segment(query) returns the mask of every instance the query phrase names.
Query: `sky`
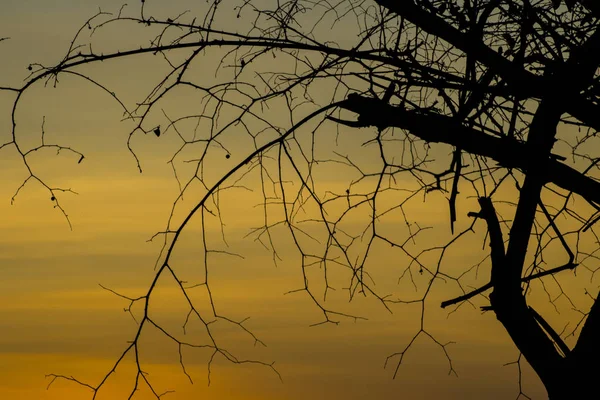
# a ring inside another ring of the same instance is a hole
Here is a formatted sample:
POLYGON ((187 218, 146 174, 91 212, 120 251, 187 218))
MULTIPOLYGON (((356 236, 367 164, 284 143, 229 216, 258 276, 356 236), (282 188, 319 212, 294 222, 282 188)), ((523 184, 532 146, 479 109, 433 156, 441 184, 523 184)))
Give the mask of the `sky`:
MULTIPOLYGON (((155 233, 163 230, 179 187, 167 162, 178 146, 175 135, 139 135, 132 141, 144 172, 140 174, 125 142, 132 123, 121 121, 122 113, 110 96, 78 78, 62 77, 57 87, 38 85, 27 92, 16 115, 22 146, 35 145, 43 126, 47 142, 65 143, 86 155, 78 165, 78 155, 45 151, 32 159, 32 164, 49 183, 78 192, 59 194, 73 229, 40 184, 28 183, 11 205, 11 198, 27 176, 18 157, 12 149, 0 150, 0 399, 91 399, 90 390, 60 379, 48 386, 50 373, 71 376, 94 385, 108 372, 135 332, 136 323, 125 309, 129 302, 103 289, 101 285, 135 298, 145 292, 154 274, 155 261, 161 246, 160 240, 147 241, 155 233)), ((300 259, 284 230, 277 230, 281 261, 275 266, 270 253, 246 235, 262 222, 256 176, 250 176, 245 183, 252 191, 233 189, 223 194, 221 203, 229 246, 245 258, 218 255, 211 258, 211 286, 219 312, 238 320, 250 317, 246 324, 267 346, 255 346, 250 337, 223 323, 215 328, 220 341, 241 357, 274 363, 282 379, 265 366, 233 365, 219 357, 212 364, 209 387, 207 368, 209 354, 200 350, 183 353, 192 385, 180 367, 176 345, 151 331, 145 333, 140 346, 144 368, 161 391, 176 390, 164 398, 255 399, 412 399, 515 398, 519 392, 517 361, 519 354, 493 315, 467 305, 452 313, 438 308, 439 301, 461 294, 453 284, 439 284, 427 304, 426 327, 441 343, 454 342, 446 347, 458 376, 448 373, 449 365, 441 347, 421 335, 407 354, 394 379, 395 364, 384 369, 386 357, 403 349, 418 330, 419 307, 399 304, 389 313, 375 299, 358 297, 349 304, 342 283, 330 296, 331 307, 369 318, 365 320, 341 319, 341 323, 310 326, 322 321, 322 315, 305 293, 285 294, 302 286, 300 259)), ((119 11, 119 1, 16 1, 0 0, 0 37, 11 37, 0 43, 3 58, 0 86, 18 86, 27 75, 30 63, 49 65, 60 60, 79 26, 99 9, 119 11)), ((131 105, 165 69, 146 55, 133 60, 108 62, 83 69, 114 89, 131 105)), ((442 195, 433 195, 409 208, 412 221, 435 228, 428 239, 438 246, 449 238, 447 199, 442 195)), ((396 284, 407 258, 381 247, 369 263, 382 291, 390 288, 408 299, 417 296, 411 285, 396 284)), ((152 315, 171 329, 180 332, 186 313, 180 294, 171 282, 159 282, 152 315)), ((202 257, 200 227, 196 219, 182 239, 173 261, 186 277, 197 281, 202 257)), ((472 235, 459 242, 449 252, 443 264, 455 272, 477 261, 483 253, 481 237, 472 235)), ((132 358, 127 358, 97 397, 103 399, 125 398, 133 383, 132 358)), ((247 155, 247 137, 234 135, 228 143, 233 158, 215 158, 207 174, 217 176, 247 155)), ((359 145, 365 140, 348 135, 336 141, 332 130, 321 140, 324 153, 361 151, 368 165, 368 152, 359 145)), ((118 28, 103 34, 99 43, 108 47, 123 43, 123 47, 140 39, 136 28, 118 28)), ((348 185, 349 176, 327 163, 320 173, 322 188, 341 190, 348 185)), ((0 91, 0 133, 3 143, 9 136, 13 94, 0 91)), ((522 363, 524 392, 534 399, 544 398, 545 392, 527 365, 522 363)), ((161 5, 147 1, 157 15, 174 15, 195 5, 182 1, 161 5)), ((193 95, 183 94, 165 107, 167 113, 194 108, 193 95)), ((465 215, 476 204, 473 198, 460 202, 458 227, 465 229, 471 222, 465 215)), ((210 246, 222 246, 218 225, 213 219, 207 228, 210 246)), ((183 211, 195 203, 202 190, 192 190, 182 205, 183 211)), ((400 229, 401 220, 397 215, 385 229, 400 229)), ((144 388, 134 398, 152 398, 144 388)), ((553 313, 549 320, 565 317, 553 313)), ((478 282, 486 283, 483 271, 478 282)), ((192 326, 190 336, 200 328, 192 326)), ((197 301, 206 306, 201 294, 197 301)))

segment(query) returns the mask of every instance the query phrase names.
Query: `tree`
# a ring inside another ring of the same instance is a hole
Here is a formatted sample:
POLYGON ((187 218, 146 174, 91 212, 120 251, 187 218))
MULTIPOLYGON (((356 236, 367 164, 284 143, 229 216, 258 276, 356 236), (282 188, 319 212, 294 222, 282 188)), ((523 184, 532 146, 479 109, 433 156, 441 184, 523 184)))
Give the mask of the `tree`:
MULTIPOLYGON (((130 398, 142 382, 160 397, 138 362, 139 337, 151 325, 182 347, 209 347, 216 354, 236 363, 246 363, 218 345, 211 332, 211 320, 225 321, 253 335, 242 323, 218 314, 211 296, 212 316, 201 314, 189 294, 198 285, 186 286, 172 259, 177 244, 192 218, 220 220, 219 197, 227 190, 244 187, 243 178, 257 173, 265 221, 252 234, 278 259, 276 237, 285 229, 301 255, 305 292, 323 316, 323 324, 360 317, 328 308, 325 299, 338 269, 347 273, 347 290, 350 300, 358 294, 377 298, 385 308, 404 303, 421 303, 421 326, 415 337, 427 335, 447 354, 446 347, 427 332, 424 325, 425 306, 435 285, 443 281, 455 282, 458 297, 443 302, 442 307, 456 307, 477 301, 482 310, 492 312, 546 387, 550 399, 578 398, 594 392, 600 306, 591 293, 592 308, 561 335, 530 304, 533 285, 540 284, 555 301, 544 281, 557 283, 558 296, 568 298, 558 281, 562 271, 585 268, 583 280, 595 277, 600 196, 594 143, 600 124, 597 115, 600 5, 590 0, 552 1, 445 0, 312 2, 297 0, 267 4, 246 1, 209 3, 201 15, 152 16, 143 0, 139 12, 129 15, 123 6, 115 15, 101 11, 82 25, 62 60, 54 66, 30 64, 31 75, 21 88, 1 88, 15 93, 12 114, 12 140, 0 146, 18 151, 30 174, 21 187, 33 180, 47 189, 52 202, 69 220, 60 200, 64 191, 41 180, 29 161, 30 154, 47 147, 75 153, 80 163, 85 156, 70 147, 44 143, 27 149, 20 144, 17 113, 22 99, 34 84, 58 85, 61 76, 74 75, 106 91, 123 109, 125 119, 135 122, 126 145, 143 171, 130 140, 137 134, 178 135, 182 144, 170 161, 181 189, 163 233, 164 245, 157 261, 155 279, 142 297, 119 296, 144 308, 136 334, 115 365, 132 352, 139 368, 130 398), (161 57, 168 69, 161 81, 133 108, 83 67, 147 54, 161 57), (199 344, 183 340, 154 321, 147 308, 162 276, 174 280, 190 305, 187 319, 202 321, 210 340, 199 344), (376 247, 384 244, 407 259, 403 276, 419 286, 418 297, 409 300, 380 293, 370 279, 368 260, 376 247), (448 196, 450 228, 454 236, 445 244, 414 247, 427 228, 413 225, 405 210, 412 200, 443 194, 448 196), (463 284, 466 274, 448 274, 442 263, 450 246, 475 231, 490 245, 489 255, 473 268, 489 270, 489 283, 473 290, 463 284), (375 151, 376 165, 336 152, 324 157, 319 145, 326 129, 361 138, 367 153, 375 151), (93 44, 94 35, 123 23, 144 27, 152 41, 132 46, 121 45, 99 52, 93 44), (319 188, 318 171, 324 165, 340 165, 356 173, 343 193, 319 188), (189 113, 160 109, 176 93, 190 89, 198 96, 198 112, 189 113), (464 230, 453 232, 459 221, 457 202, 476 195, 479 205, 464 230), (203 192, 180 221, 173 217, 183 198, 198 187, 203 192), (231 170, 219 177, 210 176, 211 162, 219 155, 232 161, 231 170), (382 221, 394 213, 403 216, 407 231, 391 230, 382 221), (199 148, 191 163, 194 168, 182 171, 180 155, 193 148, 199 148), (368 218, 359 232, 347 224, 350 216, 362 213, 368 218), (229 151, 242 132, 252 146, 229 151), (309 270, 321 267, 321 292, 309 270), (415 185, 406 189, 398 178, 411 176, 415 185), (577 337, 576 344, 568 346, 565 336, 577 337), (558 250, 568 261, 556 264, 558 250)), ((233 251, 209 249, 203 229, 205 279, 198 284, 208 290, 208 254, 219 251, 234 255, 233 251)), ((89 387, 96 396, 115 369, 94 386, 63 375, 54 375, 89 387)), ((401 352, 389 358, 399 366, 415 338, 401 352)))

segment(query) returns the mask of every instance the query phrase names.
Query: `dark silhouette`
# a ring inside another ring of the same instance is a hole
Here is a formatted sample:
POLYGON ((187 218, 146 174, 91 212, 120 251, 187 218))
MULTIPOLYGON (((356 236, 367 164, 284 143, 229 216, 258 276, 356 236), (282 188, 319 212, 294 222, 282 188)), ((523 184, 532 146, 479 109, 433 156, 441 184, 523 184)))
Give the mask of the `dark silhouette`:
MULTIPOLYGON (((137 333, 116 364, 129 352, 135 353, 139 368, 132 394, 142 381, 159 397, 137 360, 138 340, 146 325, 153 325, 180 347, 209 347, 217 354, 235 363, 258 362, 240 360, 216 344, 209 320, 228 322, 251 334, 242 323, 218 314, 203 316, 186 293, 192 289, 181 281, 170 256, 192 216, 220 215, 216 197, 246 170, 260 170, 264 197, 265 224, 253 233, 279 258, 270 234, 283 226, 302 255, 302 270, 315 263, 324 267, 325 291, 322 301, 306 275, 304 291, 322 313, 324 323, 353 316, 325 308, 328 270, 339 267, 349 271, 349 297, 362 294, 376 297, 384 307, 403 302, 377 293, 370 283, 366 262, 376 241, 401 249, 409 260, 404 274, 411 277, 414 270, 427 277, 423 296, 414 301, 425 305, 430 288, 441 279, 456 282, 459 294, 441 304, 444 308, 478 300, 482 310, 492 312, 546 387, 551 400, 585 398, 596 392, 597 359, 600 352, 600 305, 590 294, 593 305, 570 332, 559 333, 527 302, 531 284, 544 279, 559 279, 561 271, 574 270, 587 261, 592 279, 596 249, 585 253, 580 247, 584 236, 597 237, 595 224, 600 217, 600 185, 595 174, 598 162, 593 142, 600 127, 598 67, 600 63, 600 3, 593 0, 375 0, 334 2, 293 0, 269 6, 249 1, 209 3, 203 15, 180 14, 164 20, 148 15, 142 0, 140 12, 131 17, 122 9, 113 15, 101 11, 83 25, 57 66, 29 65, 31 75, 21 88, 1 88, 15 92, 12 140, 1 147, 15 146, 32 175, 23 184, 34 180, 45 186, 57 208, 66 215, 59 201, 63 190, 48 186, 28 163, 28 155, 44 147, 75 152, 69 147, 44 143, 33 149, 20 148, 15 110, 32 84, 57 82, 61 74, 76 74, 107 92, 123 107, 125 118, 137 122, 133 134, 154 133, 159 141, 169 134, 180 135, 182 148, 202 142, 206 146, 194 161, 197 169, 188 181, 179 181, 182 196, 193 181, 202 183, 205 193, 185 219, 169 222, 164 232, 165 244, 157 262, 156 277, 144 296, 134 298, 117 294, 130 302, 145 305, 137 333), (321 161, 314 153, 303 152, 297 136, 317 137, 323 129, 339 129, 341 134, 356 135, 360 127, 368 142, 380 150, 379 171, 366 173, 350 157, 338 154, 336 160, 360 174, 343 192, 318 193, 311 170, 321 161), (473 223, 445 245, 417 251, 410 247, 424 229, 411 223, 403 208, 414 197, 438 190, 448 194, 450 228, 455 231, 460 184, 477 192, 480 209, 468 213, 473 223), (153 53, 168 63, 169 72, 132 110, 96 78, 80 73, 78 66, 153 53), (186 296, 190 310, 187 317, 202 321, 211 340, 207 343, 186 342, 154 322, 146 309, 160 276, 171 276, 186 296), (473 290, 465 290, 460 277, 447 273, 440 266, 446 250, 464 235, 476 229, 489 241, 489 283, 473 290), (88 44, 97 30, 109 30, 116 22, 146 25, 152 40, 149 45, 97 53, 88 44), (198 115, 164 116, 164 126, 150 126, 148 115, 162 115, 160 104, 179 88, 194 89, 200 96, 198 115), (317 210, 321 251, 316 253, 303 243, 306 234, 297 211, 310 206, 317 210), (405 238, 387 236, 379 231, 380 217, 400 209, 410 230, 405 238), (229 78, 211 83, 194 71, 214 49, 222 49, 216 69, 229 78), (208 164, 206 155, 221 151, 233 167, 215 182, 203 177, 208 164), (390 207, 380 200, 384 193, 400 188, 396 176, 411 176, 419 187, 390 207), (353 210, 369 208, 371 219, 361 235, 346 234, 343 222, 353 210), (517 187, 513 216, 502 220, 496 211, 502 189, 517 187), (226 136, 234 130, 253 139, 255 147, 245 154, 227 147, 226 136), (179 122, 191 119, 199 123, 209 119, 208 133, 190 136, 177 131, 179 122), (452 153, 448 167, 440 169, 429 150, 432 143, 445 144, 452 153), (569 260, 561 265, 543 257, 551 246, 559 246, 569 260), (286 121, 270 111, 269 106, 278 104, 288 113, 286 121), (300 182, 300 190, 286 186, 284 172, 300 182), (354 189, 370 178, 378 182, 367 192, 354 189), (283 210, 282 220, 269 219, 270 210, 276 205, 283 210), (423 261, 434 250, 440 253, 438 264, 423 261), (564 336, 579 335, 574 347, 566 345, 564 336), (330 214, 334 203, 345 211, 330 214), (561 227, 563 219, 570 221, 569 230, 561 227), (398 141, 402 149, 390 154, 398 141), (574 201, 586 206, 574 209, 574 201), (558 141, 561 151, 553 150, 558 141)), ((88 386, 95 396, 115 369, 94 386, 63 375, 52 375, 88 386)), ((421 326, 415 336, 426 335, 447 350, 421 326)), ((402 352, 392 356, 400 364, 413 339, 402 352)), ((179 150, 171 161, 175 170, 179 150)))

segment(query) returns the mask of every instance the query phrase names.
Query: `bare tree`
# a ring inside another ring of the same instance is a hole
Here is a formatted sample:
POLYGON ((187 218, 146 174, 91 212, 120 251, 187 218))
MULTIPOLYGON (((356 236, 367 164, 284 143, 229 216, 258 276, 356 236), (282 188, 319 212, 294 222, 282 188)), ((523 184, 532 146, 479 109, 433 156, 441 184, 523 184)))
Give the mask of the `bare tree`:
POLYGON ((168 17, 152 16, 149 4, 142 0, 140 9, 130 13, 125 6, 113 14, 101 11, 83 24, 62 59, 55 65, 30 64, 31 75, 21 88, 1 88, 15 93, 12 115, 12 140, 2 145, 18 152, 30 174, 21 187, 34 181, 46 188, 57 209, 67 215, 60 202, 65 190, 41 180, 28 159, 32 153, 47 147, 75 153, 79 163, 85 156, 67 146, 44 143, 28 149, 20 145, 17 111, 32 85, 57 85, 63 75, 74 75, 108 93, 123 109, 125 119, 135 123, 127 144, 141 172, 143 170, 130 141, 136 134, 176 135, 182 143, 170 162, 181 189, 164 231, 155 235, 164 239, 154 278, 146 293, 136 298, 116 292, 133 306, 142 303, 143 312, 135 336, 103 379, 92 385, 64 375, 52 375, 90 387, 94 399, 126 355, 134 353, 138 370, 130 397, 144 383, 160 398, 138 359, 140 336, 152 326, 183 349, 190 346, 213 349, 208 365, 219 355, 234 363, 258 362, 275 370, 270 363, 240 359, 219 345, 212 332, 213 321, 232 324, 258 340, 243 324, 216 312, 208 278, 211 253, 235 254, 225 243, 218 250, 207 245, 205 223, 221 218, 219 200, 224 191, 245 187, 244 178, 257 175, 264 213, 263 224, 250 233, 279 260, 275 236, 286 231, 300 253, 305 293, 323 315, 322 324, 361 317, 328 308, 325 300, 334 276, 343 275, 349 299, 361 294, 378 299, 383 307, 416 303, 421 305, 421 326, 403 350, 387 359, 398 368, 415 339, 424 335, 439 345, 453 369, 446 346, 427 331, 424 321, 432 290, 439 283, 454 283, 457 297, 443 302, 442 307, 478 304, 484 312, 491 310, 545 386, 551 399, 583 398, 595 392, 596 359, 600 349, 600 305, 590 293, 587 304, 578 308, 557 280, 563 270, 584 270, 578 277, 597 290, 592 280, 597 269, 598 238, 595 224, 600 217, 600 190, 596 136, 600 128, 598 68, 600 61, 600 4, 591 0, 467 0, 213 1, 199 14, 186 12, 168 17), (111 89, 85 70, 86 65, 154 53, 169 70, 142 100, 130 107, 111 89), (160 326, 148 310, 160 277, 172 278, 189 304, 186 321, 201 321, 209 341, 197 342, 160 326), (386 295, 375 289, 368 263, 375 247, 383 244, 403 263, 401 278, 414 282, 415 294, 386 295), (192 217, 200 220, 203 228, 204 276, 194 285, 183 281, 172 256, 192 217), (414 224, 408 212, 411 202, 439 195, 447 196, 451 239, 443 244, 422 239, 427 228, 414 224), (528 302, 535 286, 543 288, 551 303, 564 298, 568 308, 585 311, 559 334, 528 302), (489 255, 458 275, 446 270, 445 254, 466 236, 476 234, 490 246, 489 255), (95 36, 120 24, 144 26, 151 41, 96 51, 95 36), (360 139, 365 158, 322 145, 325 131, 360 139), (351 170, 346 190, 324 190, 317 179, 323 167, 351 170), (192 91, 198 100, 196 113, 166 112, 164 106, 184 91, 192 91), (181 219, 172 217, 191 188, 202 190, 192 209, 181 219), (207 290, 213 315, 202 314, 190 295, 194 290, 207 290), (229 171, 216 178, 209 173, 215 155, 234 161, 229 171), (462 217, 456 214, 458 200, 476 196, 479 208, 462 217), (488 282, 473 290, 464 283, 480 270, 488 282), (406 229, 388 229, 388 216, 401 216, 406 229), (366 217, 360 230, 347 223, 355 215, 366 217), (245 151, 229 149, 240 139, 252 144, 245 151), (465 229, 453 232, 459 218, 468 219, 465 229))

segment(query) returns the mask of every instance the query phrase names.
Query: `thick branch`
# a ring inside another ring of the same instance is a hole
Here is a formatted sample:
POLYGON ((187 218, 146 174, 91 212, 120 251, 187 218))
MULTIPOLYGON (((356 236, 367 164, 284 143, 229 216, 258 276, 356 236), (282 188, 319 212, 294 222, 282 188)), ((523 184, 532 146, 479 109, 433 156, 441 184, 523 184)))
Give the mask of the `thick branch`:
MULTIPOLYGON (((341 103, 340 107, 359 114, 359 122, 354 126, 363 126, 396 127, 405 129, 417 137, 430 143, 444 143, 460 148, 465 152, 491 158, 506 168, 517 168, 527 173, 531 166, 531 154, 526 148, 525 144, 512 139, 494 137, 472 128, 466 127, 452 118, 431 112, 425 113, 412 110, 406 110, 397 106, 383 104, 380 100, 356 95, 350 95, 347 100, 341 103)), ((561 188, 579 195, 590 202, 600 204, 600 182, 584 175, 572 168, 554 159, 548 159, 546 167, 545 182, 552 183, 561 188)))
POLYGON ((579 4, 580 3, 584 6, 591 11, 591 12, 596 18, 600 18, 600 3, 596 0, 579 0, 579 4))
MULTIPOLYGON (((513 279, 514 273, 521 270, 520 265, 513 265, 507 251, 505 256, 500 225, 490 198, 480 198, 481 211, 480 216, 486 220, 489 232, 492 264, 491 281, 494 286, 494 291, 490 296, 491 307, 517 347, 524 355, 532 367, 544 382, 551 376, 552 369, 561 359, 552 342, 542 329, 528 308, 524 297, 521 291, 520 278, 515 283, 513 279)), ((511 243, 513 239, 511 234, 511 243)))
POLYGON ((505 252, 501 229, 499 221, 492 203, 491 199, 487 197, 480 197, 478 201, 480 205, 481 209, 479 216, 485 220, 488 226, 488 229, 490 241, 492 268, 491 282, 495 282, 495 268, 493 267, 504 264, 505 252))

